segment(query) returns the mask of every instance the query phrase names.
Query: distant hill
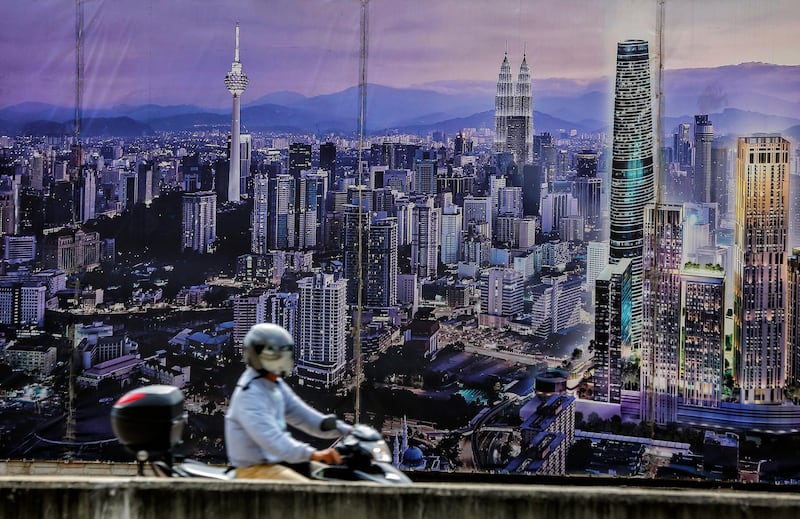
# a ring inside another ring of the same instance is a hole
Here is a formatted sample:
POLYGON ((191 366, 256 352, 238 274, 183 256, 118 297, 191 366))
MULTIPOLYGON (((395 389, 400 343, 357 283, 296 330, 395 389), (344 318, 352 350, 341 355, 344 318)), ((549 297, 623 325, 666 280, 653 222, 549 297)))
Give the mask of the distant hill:
MULTIPOLYGON (((732 135, 737 136, 755 133, 784 133, 790 128, 800 124, 800 118, 785 117, 729 108, 727 108, 719 112, 709 114, 709 118, 714 126, 715 135, 732 135)), ((686 116, 680 117, 668 117, 663 120, 662 127, 664 134, 670 135, 678 124, 685 122, 693 122, 693 116, 686 116)))
POLYGON ((785 66, 753 62, 734 65, 710 68, 667 70, 664 77, 665 100, 664 105, 665 112, 671 116, 690 114, 716 112, 726 108, 731 108, 773 115, 800 118, 800 66, 785 66))
MULTIPOLYGON (((435 131, 442 131, 452 135, 465 128, 494 128, 494 111, 490 110, 460 118, 456 118, 429 123, 406 126, 390 127, 375 131, 375 133, 385 133, 390 130, 406 133, 418 133, 423 134, 435 131)), ((596 130, 592 127, 585 127, 534 110, 534 125, 536 133, 545 131, 553 133, 563 129, 576 129, 580 132, 586 132, 596 130)))
MULTIPOLYGON (((668 115, 661 123, 666 135, 680 122, 691 122, 696 113, 710 113, 717 133, 782 132, 800 122, 800 66, 780 66, 761 63, 747 63, 716 68, 667 70, 664 74, 664 113, 668 115)), ((367 131, 371 133, 392 130, 423 133, 435 129, 451 132, 464 127, 493 127, 494 82, 488 81, 466 81, 449 80, 421 84, 411 88, 397 88, 371 84, 367 88, 367 131)), ((301 132, 355 132, 358 124, 359 88, 353 87, 334 93, 309 97, 292 92, 274 92, 243 103, 241 120, 245 131, 267 130, 301 132)), ((583 131, 609 130, 613 110, 613 80, 609 78, 582 80, 555 78, 533 79, 534 131, 554 131, 562 128, 583 131)), ((121 136, 146 134, 150 131, 176 131, 211 126, 223 128, 230 124, 230 109, 206 108, 189 105, 162 106, 149 104, 138 106, 122 106, 84 111, 84 132, 114 131, 121 136)), ((74 113, 68 108, 38 103, 24 103, 0 109, 0 130, 7 134, 35 129, 57 132, 59 125, 69 134, 74 113)))
MULTIPOLYGON (((115 117, 113 118, 91 118, 82 120, 81 135, 88 137, 108 136, 133 137, 150 135, 154 133, 152 128, 148 125, 134 120, 128 117, 115 117)), ((73 121, 60 122, 37 120, 20 126, 19 131, 26 135, 61 135, 70 134, 75 130, 73 121)))

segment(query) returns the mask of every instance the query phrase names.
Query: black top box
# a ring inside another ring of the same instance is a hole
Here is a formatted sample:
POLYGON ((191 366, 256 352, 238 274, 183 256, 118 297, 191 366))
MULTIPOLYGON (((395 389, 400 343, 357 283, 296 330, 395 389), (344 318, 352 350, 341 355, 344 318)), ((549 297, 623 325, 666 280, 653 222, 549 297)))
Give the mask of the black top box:
POLYGON ((184 396, 178 387, 163 385, 150 385, 129 391, 116 402, 111 412, 112 427, 117 438, 126 448, 135 454, 139 451, 147 451, 152 457, 160 453, 165 453, 181 442, 183 427, 186 418, 183 408, 184 396))

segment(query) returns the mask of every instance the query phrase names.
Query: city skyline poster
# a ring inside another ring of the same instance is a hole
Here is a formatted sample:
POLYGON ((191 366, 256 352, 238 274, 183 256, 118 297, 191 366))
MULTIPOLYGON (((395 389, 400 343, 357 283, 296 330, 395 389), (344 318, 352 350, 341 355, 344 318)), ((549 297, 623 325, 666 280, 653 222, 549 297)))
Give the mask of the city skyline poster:
POLYGON ((189 419, 183 448, 208 461, 225 462, 221 423, 241 364, 241 340, 249 325, 268 320, 289 328, 297 344, 292 384, 311 404, 379 428, 395 450, 394 463, 408 470, 448 470, 537 474, 606 474, 788 482, 800 471, 800 461, 788 455, 800 430, 800 310, 798 139, 800 135, 800 66, 794 34, 800 8, 792 2, 709 1, 672 0, 443 2, 316 1, 165 3, 43 1, 9 5, 3 21, 0 90, 0 229, 2 237, 0 395, 0 454, 8 458, 129 459, 113 439, 107 417, 112 403, 126 390, 147 383, 175 384, 185 392, 189 419))

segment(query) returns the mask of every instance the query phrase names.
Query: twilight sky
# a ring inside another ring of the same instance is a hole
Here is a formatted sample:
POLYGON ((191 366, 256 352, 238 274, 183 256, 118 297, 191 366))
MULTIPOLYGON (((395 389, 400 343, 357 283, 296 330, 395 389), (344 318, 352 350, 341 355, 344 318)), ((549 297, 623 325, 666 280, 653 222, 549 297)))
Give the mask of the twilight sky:
MULTIPOLYGON (((116 104, 195 104, 213 107, 227 106, 230 99, 222 81, 232 62, 235 21, 241 24, 241 61, 251 83, 243 98, 244 104, 272 91, 290 90, 306 95, 331 93, 358 83, 360 0, 84 0, 85 106, 110 106, 116 104)), ((525 45, 535 81, 546 78, 592 79, 612 75, 616 41, 638 37, 651 42, 651 55, 656 56, 657 0, 369 0, 369 82, 400 87, 433 83, 443 90, 449 81, 495 81, 506 44, 515 74, 525 45)), ((707 67, 753 61, 792 65, 800 64, 800 47, 796 37, 800 8, 797 0, 665 0, 664 65, 665 69, 707 67)), ((75 56, 75 3, 67 0, 4 1, 0 31, 0 108, 30 100, 71 106, 74 96, 75 56)))

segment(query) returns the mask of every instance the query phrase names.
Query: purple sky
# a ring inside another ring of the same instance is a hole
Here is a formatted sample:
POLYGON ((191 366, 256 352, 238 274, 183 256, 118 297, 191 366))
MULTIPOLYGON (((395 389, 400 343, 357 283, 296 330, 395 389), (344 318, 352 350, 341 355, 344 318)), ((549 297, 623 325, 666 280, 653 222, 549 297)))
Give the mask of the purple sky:
MULTIPOLYGON (((108 106, 121 103, 194 104, 219 107, 230 103, 222 81, 233 59, 234 22, 241 22, 241 61, 251 81, 243 102, 274 91, 289 90, 308 95, 334 92, 358 83, 360 0, 84 0, 85 34, 85 106, 108 106)), ((513 68, 518 67, 524 44, 534 80, 553 77, 588 79, 612 75, 616 41, 639 37, 651 41, 651 53, 655 55, 658 0, 370 0, 368 82, 394 86, 424 85, 447 80, 494 81, 507 43, 513 68)), ((752 61, 794 65, 800 63, 800 47, 796 37, 800 3, 795 0, 665 0, 664 68, 706 67, 752 61)), ((5 1, 1 20, 0 107, 29 100, 70 106, 73 100, 75 3, 64 0, 5 1)))

